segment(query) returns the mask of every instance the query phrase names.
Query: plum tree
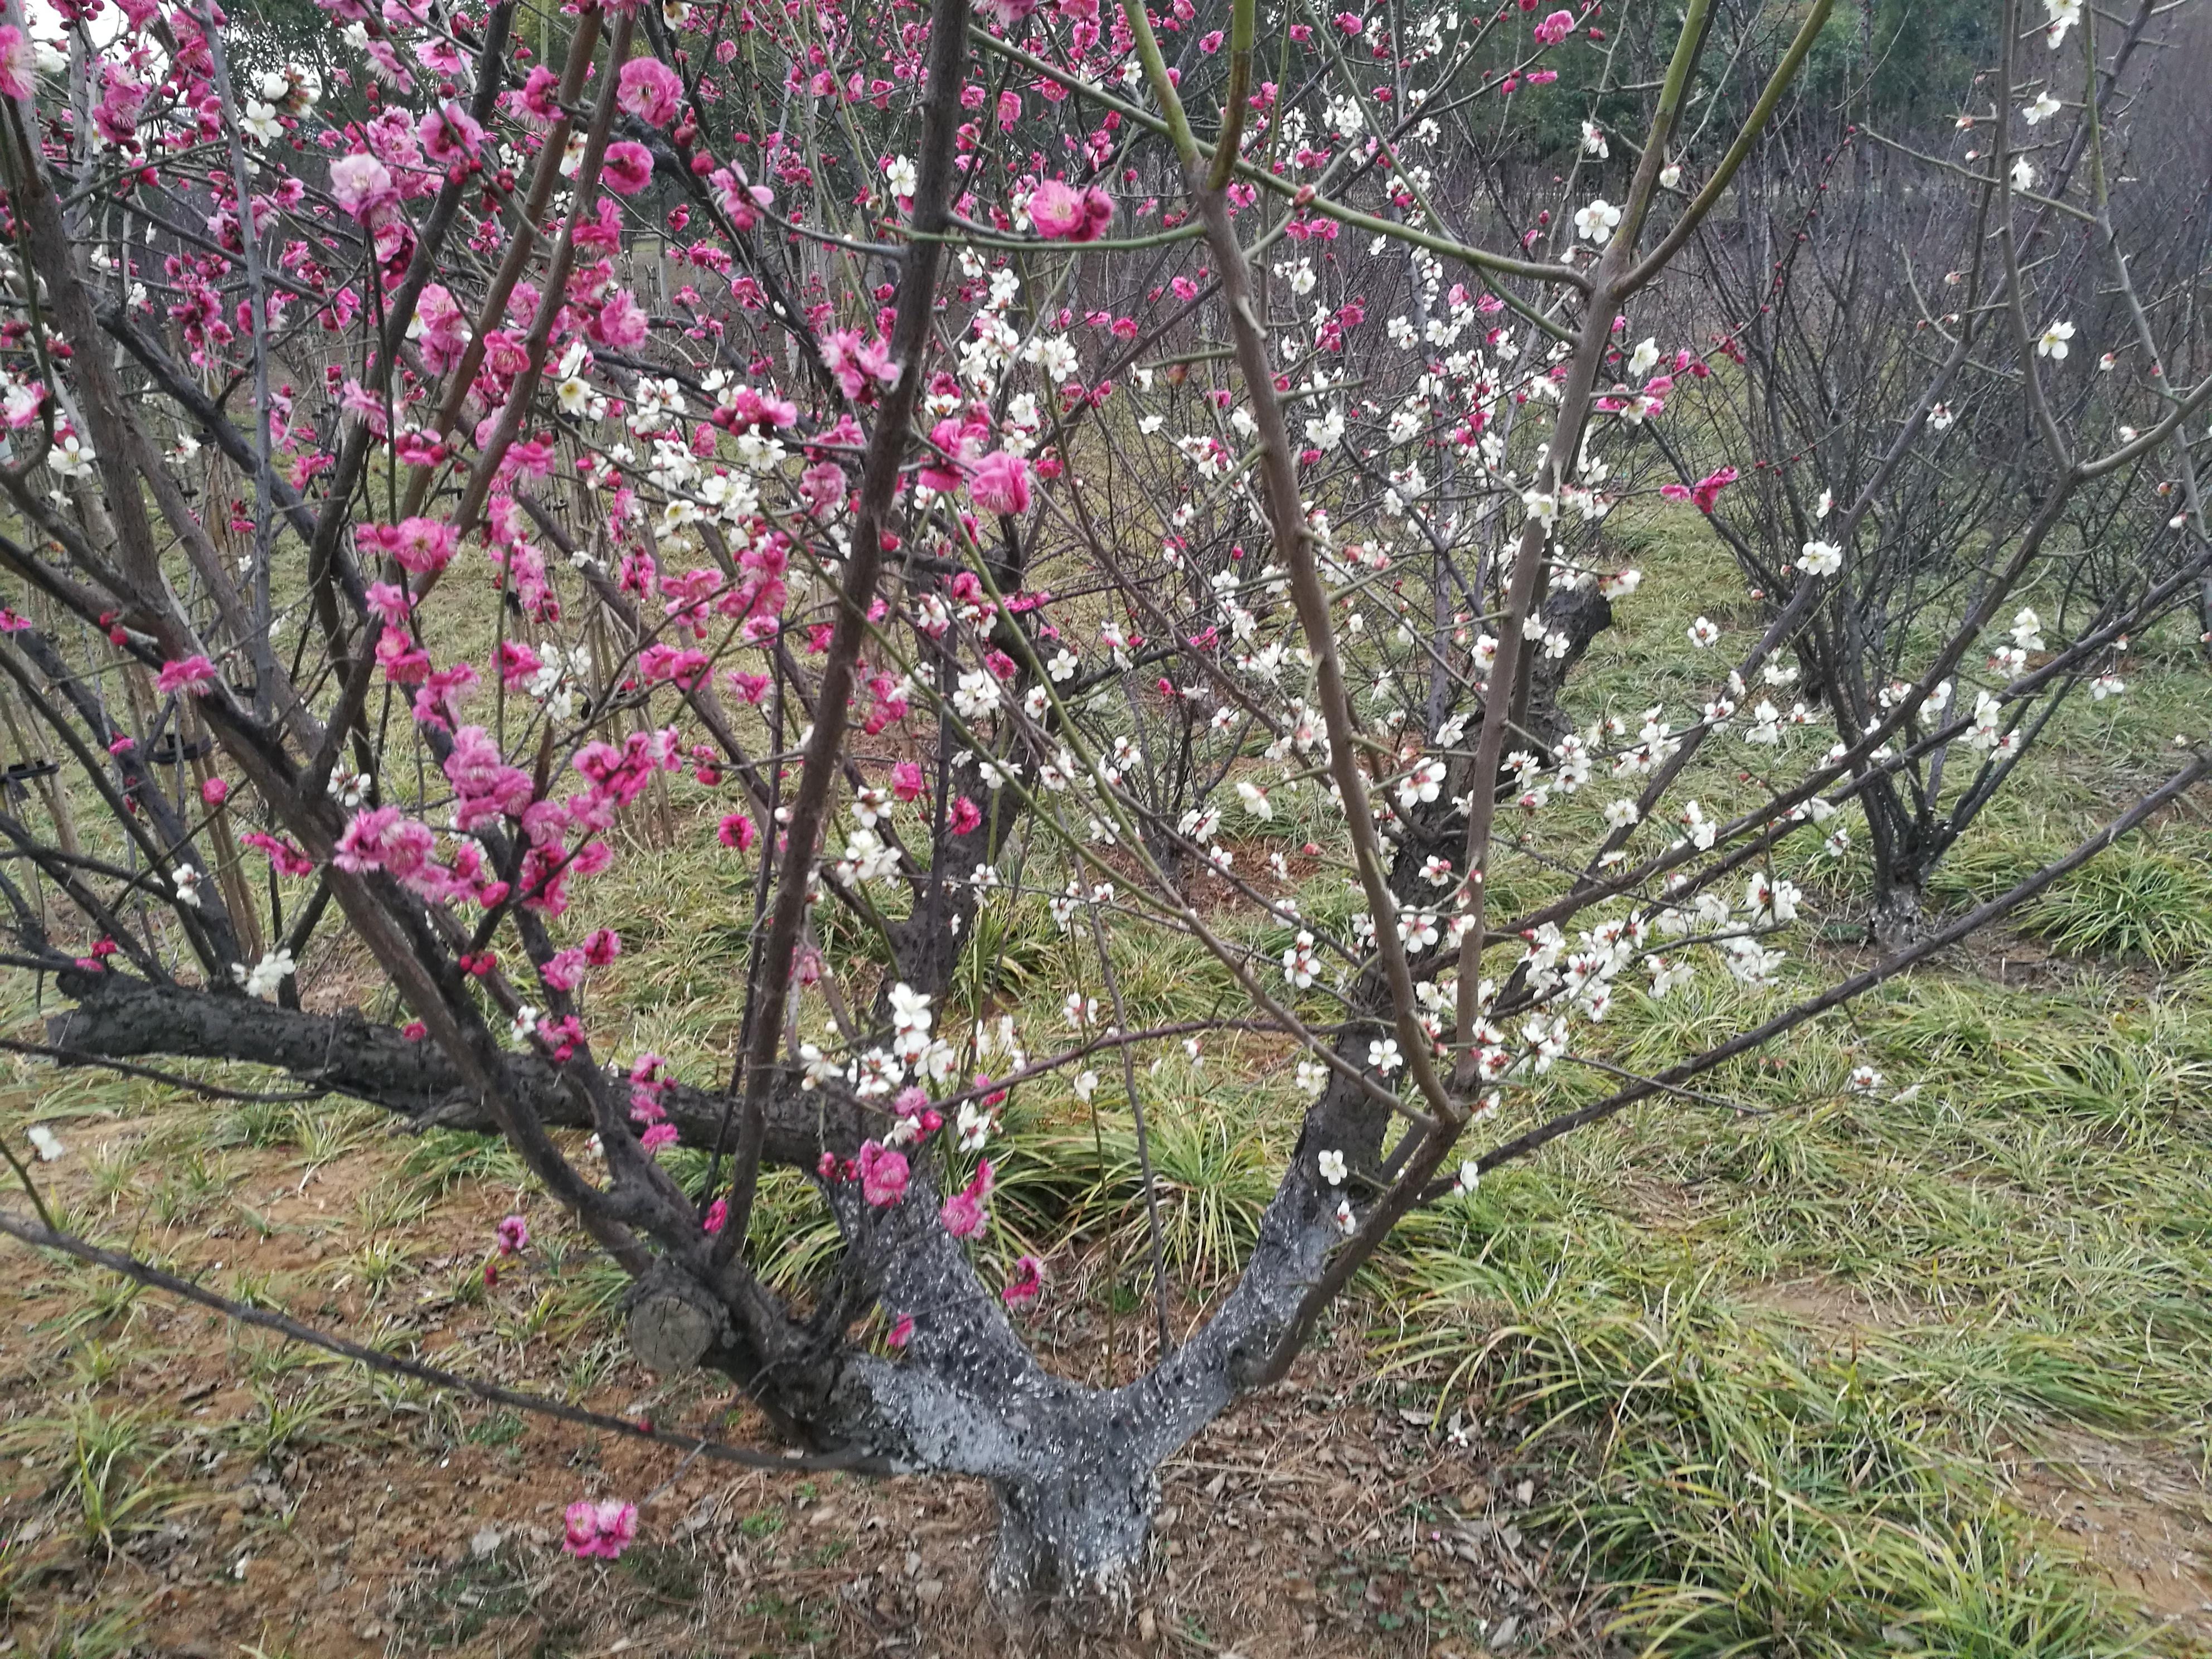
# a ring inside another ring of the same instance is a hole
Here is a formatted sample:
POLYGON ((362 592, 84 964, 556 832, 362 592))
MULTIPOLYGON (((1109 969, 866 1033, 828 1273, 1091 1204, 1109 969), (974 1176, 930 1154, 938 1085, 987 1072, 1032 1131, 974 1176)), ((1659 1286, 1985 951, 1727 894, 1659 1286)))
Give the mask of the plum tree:
MULTIPOLYGON (((1738 191, 1832 9, 1730 9, 1340 12, 1015 0, 520 7, 323 0, 343 63, 237 73, 215 1, 68 0, 58 30, 11 13, 0 39, 5 161, 3 668, 31 795, 0 813, 11 966, 64 994, 41 1049, 70 1064, 232 1061, 508 1142, 540 1187, 631 1279, 631 1340, 653 1369, 719 1372, 822 1462, 982 1477, 1000 1501, 995 1579, 1014 1607, 1111 1595, 1141 1564, 1158 1465, 1242 1394, 1283 1375, 1328 1306, 1403 1218, 1573 1130, 1698 1079, 1999 916, 2192 787, 2212 763, 2203 746, 2066 859, 1853 974, 1634 1073, 1604 1056, 1607 1012, 1707 973, 1771 982, 1800 904, 1801 847, 1845 847, 1838 811, 1948 742, 2002 748, 2037 688, 2109 650, 2108 623, 1985 668, 1969 659, 2036 573, 2015 557, 1921 611, 1881 696, 1834 722, 1758 693, 1866 558, 1857 509, 1767 544, 1770 611, 1709 669, 1729 629, 1699 619, 1671 686, 1620 710, 1577 702, 1575 666, 1638 603, 1606 524, 1687 456, 1705 507, 1758 458, 1719 452, 1698 399, 1741 352, 1737 325, 1674 338, 1702 304, 1679 258, 1738 191), (1103 1389, 1054 1375, 1024 1339, 1046 1265, 997 1250, 992 1203, 1004 1101, 1016 1089, 1121 1102, 1145 1170, 1161 1341, 1135 1376, 1103 1389), (1139 1057, 1237 1035, 1225 1064, 1303 1091, 1301 1132, 1232 1289, 1177 1338, 1169 1322, 1139 1057), (668 919, 743 937, 720 1075, 633 1050, 609 986, 636 950, 594 908, 645 819, 724 860, 735 914, 668 919), (1206 1018, 1138 1025, 1115 969, 1117 939, 1200 951, 1231 991, 1206 1018), (796 1293, 763 1277, 761 1183, 780 1170, 811 1182, 842 1247, 796 1293), (1007 1013, 981 957, 1024 906, 1056 927, 1064 1026, 1007 1013), (1570 152, 1530 166, 1513 100, 1571 58, 1595 100, 1570 152), (389 988, 368 1011, 339 1009, 309 980, 343 962, 389 988), (1710 131, 1692 106, 1748 73, 1741 121, 1710 131)), ((2039 544, 2077 489, 2185 456, 2212 383, 2185 354, 2082 414, 2052 370, 2102 345, 2053 308, 2008 228, 2040 207, 2013 168, 2019 113, 1997 99, 1996 149, 1955 182, 1996 235, 1969 341, 2046 447, 2049 481, 2019 544, 2039 544)), ((635 1524, 618 1503, 571 1513, 573 1549, 618 1553, 635 1524)), ((6 1211, 0 1228, 60 1246, 52 1218, 6 1211)))

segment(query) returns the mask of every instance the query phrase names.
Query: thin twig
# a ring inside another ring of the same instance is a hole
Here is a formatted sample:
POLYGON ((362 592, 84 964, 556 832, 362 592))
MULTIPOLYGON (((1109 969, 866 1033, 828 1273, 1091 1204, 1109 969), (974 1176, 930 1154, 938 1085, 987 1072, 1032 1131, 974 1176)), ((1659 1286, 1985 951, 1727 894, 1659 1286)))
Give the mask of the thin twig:
POLYGON ((685 1449, 690 1455, 754 1468, 844 1471, 875 1474, 890 1474, 889 1462, 863 1453, 775 1454, 672 1431, 467 1376, 349 1340, 282 1315, 234 1300, 130 1255, 94 1245, 80 1237, 0 1209, 0 1231, 34 1247, 64 1254, 140 1284, 222 1313, 231 1319, 319 1348, 376 1370, 601 1432, 685 1449))

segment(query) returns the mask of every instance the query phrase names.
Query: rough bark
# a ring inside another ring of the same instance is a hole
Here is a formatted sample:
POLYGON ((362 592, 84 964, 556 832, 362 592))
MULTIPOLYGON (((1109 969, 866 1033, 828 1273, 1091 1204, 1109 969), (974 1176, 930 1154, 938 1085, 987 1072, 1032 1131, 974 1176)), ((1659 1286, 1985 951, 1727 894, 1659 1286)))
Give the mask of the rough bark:
POLYGON ((1559 700, 1570 676, 1598 635, 1611 626, 1613 617, 1610 602, 1595 586, 1553 592, 1547 597, 1540 613, 1547 632, 1563 633, 1568 642, 1564 656, 1543 655, 1532 660, 1525 730, 1551 750, 1571 728, 1572 723, 1560 708, 1559 700))
MULTIPOLYGON (((119 974, 67 970, 57 975, 58 988, 78 1005, 47 1018, 49 1042, 93 1060, 157 1056, 222 1060, 279 1069, 297 1081, 368 1102, 401 1115, 411 1128, 442 1127, 497 1133, 488 1109, 446 1053, 434 1042, 410 1040, 398 1028, 368 1019, 355 1009, 328 1014, 287 1009, 233 992, 153 984, 119 974)), ((857 1114, 839 1100, 793 1091, 772 1103, 766 1156, 775 1164, 810 1169, 824 1148, 848 1152, 862 1136, 857 1114)), ((532 1050, 507 1059, 517 1087, 550 1127, 594 1127, 590 1103, 568 1086, 552 1061, 532 1050)), ((684 1144, 712 1148, 720 1143, 733 1119, 724 1097, 680 1083, 671 1086, 663 1099, 684 1144)))
POLYGON ((1922 889, 1916 881, 1891 879, 1881 882, 1869 915, 1869 935, 1876 948, 1886 956, 1900 952, 1917 944, 1927 933, 1922 889))

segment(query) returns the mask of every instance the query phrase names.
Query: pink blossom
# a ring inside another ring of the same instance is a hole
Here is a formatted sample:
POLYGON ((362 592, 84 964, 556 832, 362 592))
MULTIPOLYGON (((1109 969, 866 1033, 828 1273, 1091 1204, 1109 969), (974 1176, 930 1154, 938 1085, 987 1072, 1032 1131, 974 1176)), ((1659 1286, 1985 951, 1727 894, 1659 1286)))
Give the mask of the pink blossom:
POLYGON ((1546 46, 1554 45, 1565 39, 1574 31, 1574 19, 1568 11, 1562 9, 1553 12, 1535 25, 1533 33, 1537 44, 1546 46))
POLYGON ((226 800, 230 788, 226 781, 219 777, 210 777, 201 784, 200 793, 204 804, 210 807, 219 806, 226 800))
POLYGON ((1708 475, 1692 485, 1670 483, 1661 486, 1660 494, 1668 499, 1680 501, 1693 501, 1700 511, 1709 515, 1712 513, 1720 492, 1738 479, 1737 468, 1727 465, 1708 475))
POLYGON ((252 831, 240 836, 240 843, 264 851, 277 872, 283 875, 298 877, 313 873, 315 867, 313 860, 283 840, 262 832, 252 831))
POLYGON ((131 139, 150 88, 120 65, 112 63, 102 66, 103 96, 93 112, 94 125, 108 142, 119 145, 131 139))
POLYGON ((442 370, 459 360, 471 337, 468 319, 448 289, 439 283, 427 284, 417 303, 412 331, 432 368, 442 370))
POLYGON ((418 686, 429 678, 429 652, 417 649, 404 629, 386 629, 376 637, 376 665, 385 671, 385 678, 398 686, 418 686))
POLYGON ((586 1498, 572 1504, 565 1511, 566 1534, 564 1543, 568 1553, 579 1558, 617 1559, 635 1540, 638 1516, 635 1504, 612 1500, 595 1504, 586 1498))
POLYGON ((990 1220, 984 1204, 994 1184, 994 1171, 989 1159, 980 1160, 976 1170, 964 1190, 945 1200, 940 1210, 940 1218, 947 1231, 957 1238, 972 1238, 982 1233, 990 1220))
POLYGON ((419 574, 431 574, 441 570, 451 560, 458 544, 458 533, 453 526, 420 516, 406 519, 397 527, 398 534, 390 550, 401 567, 419 574))
POLYGON ((644 190, 652 179, 653 156, 644 145, 635 141, 623 140, 608 144, 603 160, 601 179, 609 190, 623 196, 635 195, 644 190))
POLYGON ((528 1247, 531 1238, 530 1230, 525 1218, 518 1213, 511 1213, 501 1219, 496 1225, 497 1247, 501 1255, 512 1255, 528 1247))
POLYGON ((352 153, 331 163, 329 182, 333 199, 341 210, 365 223, 398 201, 390 170, 374 157, 365 153, 352 153))
POLYGON ((368 585, 366 596, 368 605, 388 626, 403 627, 412 605, 412 599, 404 588, 392 584, 380 581, 368 585))
POLYGON ((416 720, 449 732, 458 720, 459 702, 475 688, 478 678, 473 666, 465 661, 427 674, 412 700, 412 712, 416 720))
POLYGON ((204 696, 211 690, 217 678, 215 665, 204 654, 197 654, 183 659, 164 662, 156 678, 156 690, 164 695, 181 691, 197 696, 204 696))
POLYGON ((969 466, 966 481, 970 501, 980 512, 1017 516, 1028 509, 1030 501, 1026 460, 1006 451, 995 451, 969 466))
POLYGON ((915 761, 908 760, 896 763, 892 769, 893 793, 900 802, 912 802, 924 793, 926 786, 921 768, 915 761))
POLYGON ((23 29, 12 25, 0 26, 0 94, 12 99, 29 99, 33 95, 37 63, 34 47, 23 29))
MULTIPOLYGON (((510 691, 522 689, 526 682, 542 669, 543 663, 535 652, 524 643, 509 640, 500 642, 501 674, 503 685, 510 691)), ((371 589, 371 599, 374 603, 374 589, 371 589)), ((395 623, 399 619, 386 617, 395 623)))
POLYGON ((639 58, 624 64, 619 76, 617 96, 618 107, 655 127, 665 127, 676 116, 682 91, 681 81, 673 70, 657 58, 639 58))
POLYGON ((757 832, 752 820, 744 813, 731 813, 722 818, 718 828, 718 838, 722 845, 744 852, 749 851, 756 838, 757 832))
POLYGON ((774 204, 774 191, 765 185, 747 185, 741 169, 717 168, 709 175, 708 182, 715 203, 728 217, 732 227, 738 231, 750 230, 758 223, 758 210, 767 210, 774 204))
POLYGON ((360 811, 349 821, 338 842, 333 861, 338 868, 356 874, 380 870, 402 878, 416 873, 428 862, 434 848, 434 836, 427 826, 407 817, 398 807, 380 806, 360 811))
POLYGON ((503 816, 519 818, 532 801, 533 786, 529 774, 505 763, 495 743, 481 726, 465 726, 455 732, 453 743, 442 768, 456 794, 455 827, 466 832, 503 816))
POLYGON ((950 828, 954 835, 963 836, 971 833, 981 824, 981 812, 974 802, 963 795, 957 798, 950 809, 949 817, 950 828))
POLYGON ((587 964, 583 950, 570 946, 556 953, 539 968, 540 980, 551 989, 562 992, 572 992, 582 981, 587 964))
POLYGON ((719 1234, 726 1224, 728 1213, 727 1200, 718 1196, 709 1206, 703 1218, 702 1230, 710 1234, 719 1234))
POLYGON ((1048 180, 1037 186, 1029 203, 1030 217, 1042 238, 1087 243, 1099 238, 1113 222, 1114 208, 1111 198, 1096 185, 1080 190, 1057 180, 1048 180))
POLYGON ((640 1137, 640 1145, 648 1155, 655 1155, 665 1147, 675 1144, 679 1137, 679 1132, 674 1124, 662 1122, 654 1124, 645 1129, 640 1137))
POLYGON ((483 130, 457 101, 448 101, 443 107, 427 112, 417 125, 417 136, 427 158, 443 166, 476 159, 484 137, 483 130))
POLYGON ((872 1139, 862 1143, 856 1161, 864 1198, 869 1205, 881 1208, 896 1202, 904 1195, 911 1176, 908 1161, 902 1153, 884 1147, 872 1139))
POLYGON ((915 1321, 911 1314, 901 1314, 892 1323, 884 1338, 886 1346, 895 1350, 902 1349, 910 1342, 915 1328, 915 1321))
POLYGON ((617 288, 605 301, 591 320, 587 331, 595 341, 618 349, 626 349, 643 343, 648 332, 648 319, 630 289, 617 288))
POLYGON ((552 69, 539 65, 532 69, 520 92, 507 94, 519 104, 522 118, 527 124, 543 128, 550 125, 558 114, 557 91, 560 77, 552 69))
POLYGON ((672 647, 662 641, 645 647, 639 654, 640 671, 647 683, 672 682, 686 690, 694 690, 706 679, 710 665, 707 653, 696 648, 672 647))
POLYGON ((1035 1299, 1041 1292, 1042 1282, 1042 1263, 1035 1255, 1024 1254, 1016 1262, 1013 1275, 1001 1291, 1002 1300, 1010 1307, 1035 1299))
POLYGON ((896 382, 900 369, 889 358, 887 347, 881 342, 866 338, 854 330, 836 330, 822 341, 823 359, 848 398, 861 398, 872 381, 888 386, 896 382))
POLYGON ((935 422, 929 438, 933 449, 951 459, 943 462, 933 458, 925 460, 917 475, 921 483, 933 489, 948 493, 962 483, 960 467, 973 455, 981 452, 989 440, 990 428, 983 420, 950 417, 935 422))
POLYGON ((807 468, 801 476, 799 491, 813 516, 819 518, 828 517, 845 498, 848 480, 843 470, 834 462, 823 461, 807 468))

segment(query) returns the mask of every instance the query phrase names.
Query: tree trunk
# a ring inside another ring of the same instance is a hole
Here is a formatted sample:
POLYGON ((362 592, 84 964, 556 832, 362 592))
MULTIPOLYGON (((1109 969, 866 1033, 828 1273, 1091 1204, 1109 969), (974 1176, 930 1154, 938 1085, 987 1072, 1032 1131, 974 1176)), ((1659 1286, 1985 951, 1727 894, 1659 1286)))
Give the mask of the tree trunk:
POLYGON ((1011 1621, 1025 1624, 1043 1616, 1081 1629, 1111 1626, 1125 1619, 1142 1571, 1158 1488, 1156 1469, 1133 1457, 1096 1462, 1061 1460, 1048 1452, 1039 1457, 1037 1474, 993 1481, 999 1528, 989 1583, 994 1598, 1011 1621))
POLYGON ((1555 658, 1540 651, 1529 653, 1529 695, 1523 729, 1547 750, 1553 750, 1573 725, 1559 708, 1558 699, 1570 676, 1597 635, 1613 625, 1611 604, 1596 586, 1553 592, 1545 599, 1541 613, 1547 632, 1564 633, 1569 643, 1565 655, 1555 658))
POLYGON ((1869 920, 1869 936, 1878 950, 1886 955, 1895 953, 1918 943, 1926 932, 1922 887, 1911 878, 1889 878, 1880 881, 1869 920))

